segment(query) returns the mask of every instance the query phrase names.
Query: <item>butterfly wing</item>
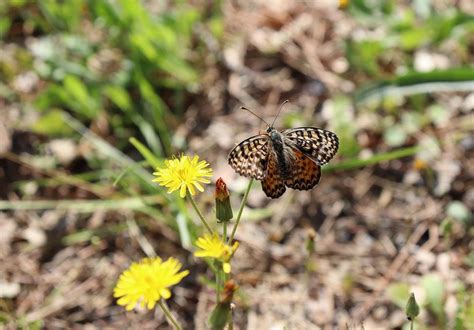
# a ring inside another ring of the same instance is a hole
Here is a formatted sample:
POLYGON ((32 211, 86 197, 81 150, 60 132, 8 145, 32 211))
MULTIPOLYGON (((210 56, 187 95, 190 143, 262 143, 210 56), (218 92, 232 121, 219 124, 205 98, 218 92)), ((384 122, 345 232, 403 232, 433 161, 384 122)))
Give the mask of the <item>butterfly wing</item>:
POLYGON ((310 190, 319 183, 321 176, 321 167, 315 163, 312 159, 308 158, 304 153, 297 149, 292 147, 289 147, 293 153, 293 161, 291 165, 291 169, 292 175, 284 180, 285 185, 291 188, 299 190, 310 190))
POLYGON ((267 170, 269 141, 267 135, 262 134, 251 137, 243 141, 235 147, 230 153, 228 157, 228 163, 239 174, 247 177, 251 177, 258 180, 262 180, 266 176, 267 170))
POLYGON ((267 174, 261 182, 263 190, 268 197, 273 198, 277 198, 281 196, 286 191, 285 185, 281 177, 277 162, 273 154, 274 153, 270 153, 268 159, 267 174))
POLYGON ((329 162, 338 150, 339 142, 337 135, 334 133, 320 128, 310 127, 302 127, 298 128, 290 129, 281 132, 291 142, 289 143, 295 146, 308 157, 314 161, 318 165, 323 165, 329 162))

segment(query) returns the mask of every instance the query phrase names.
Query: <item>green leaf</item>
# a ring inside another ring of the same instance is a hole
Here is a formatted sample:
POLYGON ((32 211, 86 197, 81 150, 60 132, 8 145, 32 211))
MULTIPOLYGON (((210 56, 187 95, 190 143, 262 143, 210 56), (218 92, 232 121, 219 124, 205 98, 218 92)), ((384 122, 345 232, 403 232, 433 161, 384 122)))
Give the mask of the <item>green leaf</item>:
POLYGON ((426 43, 430 40, 431 35, 430 31, 423 27, 416 29, 411 29, 404 32, 400 35, 400 46, 406 51, 412 51, 426 43))
POLYGON ((211 313, 209 320, 209 323, 210 329, 215 330, 220 330, 224 329, 229 319, 231 311, 230 307, 230 303, 225 303, 221 302, 216 305, 214 309, 211 313))
POLYGON ((459 306, 456 314, 454 330, 474 329, 474 295, 469 292, 464 292, 465 288, 463 291, 458 294, 458 298, 459 306))
POLYGON ((398 76, 393 81, 394 84, 398 86, 409 86, 415 84, 425 83, 432 82, 449 82, 470 81, 474 81, 474 68, 464 67, 466 68, 455 68, 443 70, 435 70, 428 72, 412 72, 398 76))
POLYGON ((352 111, 350 100, 346 97, 338 97, 328 103, 328 106, 331 107, 331 116, 329 120, 330 128, 338 134, 340 140, 339 149, 339 154, 345 156, 356 156, 360 150, 357 140, 353 137, 357 134, 357 128, 351 115, 350 111, 352 111))
POLYGON ((7 33, 10 28, 11 24, 11 20, 7 17, 0 17, 0 38, 4 38, 2 37, 7 33))
POLYGON ((63 84, 66 91, 69 95, 69 98, 66 100, 71 107, 77 112, 81 113, 89 118, 94 118, 97 114, 97 110, 95 107, 94 100, 92 100, 86 86, 77 76, 69 75, 65 77, 63 84))
POLYGON ((410 295, 410 289, 408 284, 400 282, 396 282, 391 284, 390 284, 388 288, 387 289, 387 294, 390 300, 395 304, 402 309, 405 309, 406 305, 407 299, 410 295))
POLYGON ((417 153, 421 149, 417 146, 404 148, 384 153, 377 154, 370 157, 366 159, 359 159, 359 158, 342 161, 338 163, 331 163, 323 167, 323 171, 326 172, 346 170, 367 166, 379 163, 380 162, 411 156, 417 153))
POLYGON ((472 268, 474 268, 474 251, 471 251, 468 255, 464 257, 463 262, 468 266, 472 268))
POLYGON ((430 93, 445 91, 470 91, 474 89, 474 68, 464 68, 456 68, 444 70, 436 70, 429 72, 410 72, 396 77, 390 80, 381 80, 359 89, 353 94, 355 102, 360 103, 372 101, 372 99, 382 99, 391 95, 412 95, 430 93))
POLYGON ((468 224, 472 218, 472 213, 462 202, 458 201, 453 201, 448 204, 446 212, 447 212, 447 215, 465 224, 468 224))
POLYGON ((449 118, 449 111, 443 107, 437 104, 435 104, 427 108, 427 110, 428 116, 431 122, 432 122, 437 126, 441 125, 445 123, 446 123, 449 118))
POLYGON ((444 294, 445 290, 444 283, 440 276, 436 274, 427 274, 422 279, 422 284, 425 290, 426 296, 426 300, 429 308, 436 314, 439 321, 444 322, 444 294))
POLYGON ((53 109, 41 115, 37 122, 34 123, 31 128, 33 132, 41 134, 49 135, 54 136, 66 136, 72 134, 73 131, 70 126, 66 125, 63 120, 63 111, 59 109, 53 109))
POLYGON ((140 51, 144 57, 148 59, 151 62, 156 61, 158 56, 157 50, 155 48, 148 38, 141 33, 139 32, 135 32, 137 33, 132 33, 129 37, 132 46, 140 51))
POLYGON ((405 131, 402 126, 398 125, 393 125, 395 126, 388 127, 384 132, 384 141, 390 146, 398 146, 403 145, 407 137, 407 135, 405 131))
POLYGON ((160 159, 154 156, 153 152, 140 142, 136 139, 132 137, 132 138, 129 139, 129 141, 140 153, 145 159, 150 166, 154 169, 163 165, 163 160, 160 159))
POLYGON ((152 205, 159 204, 164 202, 164 198, 159 195, 152 195, 148 196, 143 196, 126 198, 114 199, 90 200, 59 200, 34 200, 30 201, 26 200, 20 201, 0 201, 0 210, 45 210, 49 209, 64 210, 74 210, 81 213, 92 213, 98 210, 110 210, 127 209, 138 210, 147 206, 152 205))
POLYGON ((381 56, 384 50, 384 47, 381 41, 375 40, 364 40, 362 41, 351 41, 347 43, 346 56, 350 63, 351 67, 353 67, 363 71, 368 74, 374 76, 378 76, 379 68, 377 62, 378 57, 381 56))
POLYGON ((110 85, 109 85, 104 88, 104 94, 117 106, 121 109, 125 111, 130 111, 132 106, 130 97, 128 93, 124 88, 118 86, 110 85))

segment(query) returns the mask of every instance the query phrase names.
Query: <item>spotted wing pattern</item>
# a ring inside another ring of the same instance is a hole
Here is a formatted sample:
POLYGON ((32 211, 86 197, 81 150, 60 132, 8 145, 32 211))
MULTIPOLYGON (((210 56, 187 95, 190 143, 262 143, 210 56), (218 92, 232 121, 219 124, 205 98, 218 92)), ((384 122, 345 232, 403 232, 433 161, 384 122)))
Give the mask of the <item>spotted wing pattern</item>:
POLYGON ((268 162, 267 173, 265 177, 261 182, 263 190, 268 197, 273 198, 277 198, 281 196, 285 192, 286 188, 284 183, 280 175, 277 163, 274 157, 273 153, 269 153, 268 162))
POLYGON ((318 165, 323 165, 329 162, 338 150, 339 142, 338 138, 335 133, 323 129, 312 127, 301 127, 299 128, 289 129, 282 132, 284 136, 288 139, 301 151, 308 157, 312 159, 318 165))
POLYGON ((269 140, 268 135, 261 134, 251 137, 245 140, 236 146, 234 148, 229 154, 228 159, 229 164, 235 171, 241 175, 259 180, 261 180, 265 178, 267 171, 269 140))
POLYGON ((283 182, 288 187, 299 190, 309 190, 318 184, 321 176, 321 167, 314 162, 314 161, 303 154, 300 150, 293 148, 290 149, 293 151, 294 157, 294 161, 291 166, 292 175, 283 182))

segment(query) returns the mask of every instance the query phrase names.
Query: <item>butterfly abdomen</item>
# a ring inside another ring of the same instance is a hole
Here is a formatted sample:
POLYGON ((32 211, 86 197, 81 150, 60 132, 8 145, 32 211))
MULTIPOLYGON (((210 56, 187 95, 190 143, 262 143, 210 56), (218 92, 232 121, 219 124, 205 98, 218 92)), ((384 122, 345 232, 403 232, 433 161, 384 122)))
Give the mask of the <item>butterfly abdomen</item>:
POLYGON ((282 134, 275 130, 274 130, 269 133, 271 139, 272 147, 278 168, 280 174, 283 179, 290 177, 290 171, 291 167, 290 164, 291 160, 289 156, 289 153, 285 152, 285 148, 289 148, 285 144, 282 134))

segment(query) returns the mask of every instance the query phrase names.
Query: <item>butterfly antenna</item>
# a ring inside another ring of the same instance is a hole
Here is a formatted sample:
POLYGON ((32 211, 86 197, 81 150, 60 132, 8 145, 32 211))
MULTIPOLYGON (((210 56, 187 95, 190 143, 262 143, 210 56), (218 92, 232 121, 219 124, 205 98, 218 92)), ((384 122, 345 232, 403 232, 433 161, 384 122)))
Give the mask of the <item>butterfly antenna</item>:
POLYGON ((280 113, 282 109, 285 104, 289 103, 289 100, 286 100, 280 105, 279 110, 277 114, 272 123, 271 127, 273 127, 274 124, 280 113))
POLYGON ((257 115, 257 114, 245 107, 240 107, 240 109, 245 110, 249 112, 261 120, 269 127, 270 127, 268 123, 261 117, 257 115))

